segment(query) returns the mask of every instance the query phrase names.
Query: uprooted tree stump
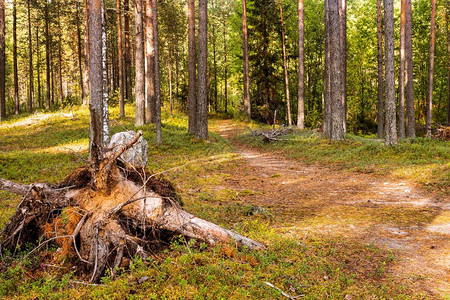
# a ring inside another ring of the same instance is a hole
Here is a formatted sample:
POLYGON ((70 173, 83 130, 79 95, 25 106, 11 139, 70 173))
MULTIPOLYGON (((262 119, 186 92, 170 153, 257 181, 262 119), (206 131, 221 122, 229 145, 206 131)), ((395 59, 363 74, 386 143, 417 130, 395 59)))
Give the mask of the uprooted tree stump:
POLYGON ((139 170, 120 160, 119 156, 133 145, 143 133, 139 132, 131 141, 117 149, 105 153, 96 161, 90 161, 83 167, 69 174, 59 185, 37 184, 24 185, 0 178, 0 189, 24 196, 1 235, 0 250, 7 249, 12 254, 18 246, 32 243, 36 245, 32 252, 39 251, 43 246, 53 243, 57 245, 61 253, 73 253, 75 260, 84 265, 91 282, 97 281, 107 267, 123 267, 133 257, 137 255, 145 259, 155 243, 174 235, 180 235, 206 242, 210 244, 235 242, 239 246, 246 246, 251 249, 264 249, 264 245, 205 220, 198 218, 182 209, 180 199, 171 183, 155 174, 151 175, 143 168, 139 170))

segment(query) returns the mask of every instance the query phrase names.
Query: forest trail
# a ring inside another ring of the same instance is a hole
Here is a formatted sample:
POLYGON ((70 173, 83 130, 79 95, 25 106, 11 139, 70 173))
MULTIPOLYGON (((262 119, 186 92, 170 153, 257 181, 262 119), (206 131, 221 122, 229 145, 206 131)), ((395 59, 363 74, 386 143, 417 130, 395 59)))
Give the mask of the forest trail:
POLYGON ((248 190, 254 191, 244 198, 245 204, 264 207, 273 215, 275 220, 272 225, 287 235, 300 238, 306 235, 320 235, 344 240, 355 240, 369 245, 373 244, 381 248, 391 250, 395 256, 395 267, 387 271, 400 282, 434 294, 444 295, 450 293, 450 201, 439 200, 432 194, 423 190, 413 183, 383 176, 331 169, 325 166, 305 164, 299 161, 287 159, 275 153, 264 152, 235 142, 231 138, 238 133, 238 127, 229 120, 221 120, 217 128, 218 134, 231 141, 242 158, 242 162, 219 189, 248 190))

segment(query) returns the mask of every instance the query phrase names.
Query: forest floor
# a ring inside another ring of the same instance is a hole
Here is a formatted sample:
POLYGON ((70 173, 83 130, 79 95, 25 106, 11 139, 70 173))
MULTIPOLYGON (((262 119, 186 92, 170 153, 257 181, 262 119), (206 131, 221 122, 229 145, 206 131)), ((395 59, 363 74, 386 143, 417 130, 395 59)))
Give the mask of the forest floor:
POLYGON ((240 190, 251 189, 257 192, 245 199, 247 203, 268 209, 282 221, 285 234, 295 236, 303 236, 312 233, 332 237, 344 236, 365 243, 372 243, 393 252, 397 258, 396 265, 389 271, 397 280, 414 282, 418 289, 446 294, 450 293, 450 199, 444 199, 441 195, 422 189, 418 184, 405 180, 378 175, 334 169, 323 165, 305 163, 285 157, 281 151, 277 153, 269 152, 260 147, 250 147, 236 139, 237 135, 242 134, 242 126, 227 119, 219 122, 216 129, 220 135, 231 141, 242 158, 242 167, 235 171, 225 183, 217 188, 240 190), (415 278, 422 278, 416 282, 415 278))
MULTIPOLYGON (((449 195, 450 153, 448 143, 419 139, 414 143, 404 143, 396 148, 388 149, 378 142, 362 141, 360 137, 350 136, 346 142, 333 144, 309 131, 294 131, 291 142, 262 143, 261 138, 249 135, 248 126, 263 128, 259 125, 215 118, 210 119, 210 138, 208 142, 198 140, 186 133, 187 119, 183 114, 171 115, 163 111, 163 145, 154 144, 154 124, 140 127, 149 143, 149 170, 162 173, 176 185, 187 211, 263 243, 269 247, 267 251, 236 250, 233 244, 210 247, 181 238, 170 241, 165 249, 153 254, 148 261, 134 260, 129 268, 113 278, 108 271, 97 286, 86 285, 71 257, 58 262, 51 259, 57 251, 55 247, 50 247, 40 255, 29 257, 25 255, 33 245, 27 245, 22 257, 12 261, 7 257, 0 257, 0 297, 23 299, 106 299, 285 299, 280 290, 294 297, 300 295, 305 299, 447 299, 450 295, 449 279, 450 271, 450 199, 449 195)), ((74 168, 83 165, 87 155, 89 110, 77 107, 60 111, 14 117, 2 123, 0 129, 0 177, 24 183, 41 182, 57 183, 74 168)), ((0 228, 4 227, 21 198, 0 190, 0 228)), ((111 134, 125 130, 135 130, 132 107, 127 105, 127 118, 119 119, 117 107, 111 110, 111 134)))

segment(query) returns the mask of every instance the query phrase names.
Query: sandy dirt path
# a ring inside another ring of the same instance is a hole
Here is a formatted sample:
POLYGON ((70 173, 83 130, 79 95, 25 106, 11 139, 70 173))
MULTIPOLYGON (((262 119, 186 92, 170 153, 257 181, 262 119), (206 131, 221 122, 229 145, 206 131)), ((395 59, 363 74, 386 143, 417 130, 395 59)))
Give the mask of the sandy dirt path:
MULTIPOLYGON (((450 291, 450 202, 439 200, 413 183, 375 175, 331 169, 325 166, 305 164, 299 161, 284 158, 280 155, 262 151, 232 142, 242 158, 242 163, 218 189, 249 190, 255 191, 245 198, 246 203, 263 207, 268 210, 279 220, 278 224, 287 235, 297 236, 311 233, 353 239, 393 251, 396 260, 395 267, 388 271, 401 282, 432 294, 449 295, 450 291)), ((235 134, 237 129, 231 121, 220 121, 217 131, 222 137, 229 139, 235 134)))

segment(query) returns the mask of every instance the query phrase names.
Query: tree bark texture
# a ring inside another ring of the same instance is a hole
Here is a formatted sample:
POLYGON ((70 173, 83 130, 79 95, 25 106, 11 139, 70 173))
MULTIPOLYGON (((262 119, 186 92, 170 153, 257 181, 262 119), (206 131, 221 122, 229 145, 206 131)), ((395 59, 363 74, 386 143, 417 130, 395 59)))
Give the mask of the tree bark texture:
POLYGON ((197 111, 196 88, 196 64, 195 60, 196 56, 195 26, 195 0, 188 0, 188 115, 188 133, 193 134, 197 134, 197 111))
POLYGON ((431 0, 431 17, 430 34, 429 57, 428 83, 427 97, 426 110, 426 137, 431 138, 432 134, 432 113, 433 91, 433 87, 434 65, 435 41, 435 36, 436 14, 436 0, 431 0))
POLYGON ((16 0, 13 0, 13 58, 14 80, 14 96, 15 110, 15 114, 19 114, 20 112, 19 92, 18 73, 17 51, 17 15, 16 0))
POLYGON ((378 56, 377 54, 378 70, 377 90, 378 96, 378 126, 377 136, 380 140, 383 138, 384 126, 384 105, 383 92, 384 88, 383 71, 383 44, 382 21, 382 0, 377 0, 377 40, 378 56))
POLYGON ((106 24, 106 18, 105 13, 104 0, 101 0, 102 24, 102 68, 103 74, 102 83, 103 87, 102 108, 102 112, 103 116, 102 121, 102 128, 103 146, 108 145, 109 141, 109 96, 108 85, 107 62, 107 47, 106 24))
POLYGON ((5 87, 6 71, 6 52, 5 54, 6 46, 6 34, 5 30, 6 26, 5 21, 5 0, 0 0, 0 121, 6 117, 6 91, 5 87))
POLYGON ((39 108, 41 108, 43 107, 41 91, 41 76, 40 71, 41 73, 40 62, 40 51, 39 32, 39 24, 40 23, 36 24, 36 47, 37 51, 36 53, 37 58, 36 56, 37 63, 36 61, 37 75, 37 90, 38 94, 37 97, 39 108))
MULTIPOLYGON (((90 89, 89 68, 89 17, 89 9, 88 0, 84 0, 85 4, 85 71, 86 69, 85 76, 84 80, 85 82, 86 89, 89 93, 90 89)), ((83 105, 87 105, 88 104, 88 100, 86 97, 86 99, 83 103, 83 105)))
POLYGON ((282 41, 283 63, 284 72, 285 86, 286 108, 287 106, 287 116, 288 126, 291 126, 292 124, 291 108, 290 101, 289 82, 288 71, 286 49, 285 35, 284 22, 283 13, 282 0, 279 0, 279 7, 280 13, 281 27, 282 41))
POLYGON ((329 28, 328 26, 329 36, 330 66, 329 65, 330 80, 331 119, 331 140, 336 141, 343 140, 345 136, 344 121, 344 109, 342 101, 342 78, 343 80, 342 71, 343 73, 342 66, 341 52, 340 27, 339 0, 328 0, 329 10, 329 28))
POLYGON ((45 7, 45 28, 46 50, 46 108, 50 108, 51 104, 51 71, 50 52, 50 48, 49 21, 50 23, 49 16, 49 11, 48 2, 46 2, 45 7))
POLYGON ((89 105, 90 113, 90 136, 89 140, 90 144, 89 151, 91 160, 96 161, 100 161, 102 156, 101 150, 102 152, 104 138, 103 135, 104 131, 102 130, 103 126, 103 77, 102 54, 103 43, 102 42, 102 0, 88 0, 89 14, 88 31, 89 29, 89 61, 90 95, 90 101, 89 105))
POLYGON ((213 52, 213 56, 214 76, 214 111, 217 112, 218 112, 218 89, 217 74, 217 70, 216 43, 217 40, 216 31, 215 25, 213 25, 212 28, 212 34, 213 52))
POLYGON ((156 144, 162 144, 161 121, 161 109, 162 103, 161 105, 160 86, 160 78, 159 55, 159 50, 158 31, 158 27, 157 4, 157 0, 151 0, 154 11, 153 15, 153 19, 154 51, 154 75, 155 81, 154 79, 155 89, 155 99, 156 133, 156 144))
POLYGON ((77 0, 76 5, 76 17, 77 37, 77 44, 78 60, 79 80, 80 87, 81 93, 81 100, 83 104, 85 101, 85 94, 83 78, 82 59, 82 53, 81 30, 80 25, 81 21, 80 14, 80 4, 77 0))
POLYGON ((144 46, 144 38, 143 15, 143 0, 135 0, 135 34, 136 44, 135 49, 136 53, 135 64, 136 68, 135 83, 135 126, 140 126, 144 125, 145 117, 145 69, 144 46))
POLYGON ((243 44, 243 91, 244 95, 243 99, 244 103, 244 111, 247 118, 249 121, 251 118, 251 108, 249 88, 249 69, 248 46, 248 37, 247 30, 248 32, 247 19, 247 15, 246 0, 242 0, 243 11, 242 20, 242 28, 243 32, 242 36, 243 44))
POLYGON ((305 128, 305 114, 304 91, 304 0, 298 0, 298 19, 299 41, 298 50, 299 52, 298 57, 299 61, 298 90, 298 107, 297 126, 300 130, 305 128))
POLYGON ((168 72, 169 90, 169 98, 170 110, 170 114, 173 115, 173 85, 172 64, 173 66, 172 59, 172 50, 170 49, 168 50, 167 67, 168 72))
POLYGON ((198 86, 197 109, 197 138, 208 140, 208 121, 207 117, 208 109, 207 72, 207 54, 207 0, 199 0, 198 17, 199 28, 198 29, 198 86))
POLYGON ((395 89, 395 72, 394 49, 394 15, 393 0, 384 0, 385 35, 385 56, 386 100, 385 126, 386 134, 385 141, 386 145, 397 145, 396 119, 395 89))
POLYGON ((63 90, 63 84, 62 63, 62 32, 61 28, 60 11, 60 1, 58 1, 57 4, 57 11, 58 31, 58 65, 59 93, 60 103, 62 104, 65 97, 63 90))
POLYGON ((132 60, 130 40, 130 19, 129 0, 124 0, 124 45, 125 43, 124 52, 124 59, 125 69, 124 67, 125 75, 125 98, 130 101, 132 100, 132 83, 131 64, 132 60))
POLYGON ((28 35, 29 64, 29 83, 28 104, 28 108, 30 113, 34 112, 33 111, 33 103, 34 89, 33 68, 33 57, 32 42, 31 21, 31 15, 30 4, 31 0, 28 0, 27 3, 28 25, 28 31, 29 37, 28 35))
POLYGON ((330 67, 330 15, 329 0, 325 0, 325 21, 324 19, 325 25, 325 64, 324 71, 325 69, 324 80, 325 84, 324 85, 324 107, 325 105, 323 120, 323 132, 326 137, 331 138, 331 114, 332 110, 331 103, 331 90, 330 67))
POLYGON ((405 137, 405 35, 406 13, 406 0, 401 0, 401 7, 400 30, 400 47, 399 70, 399 98, 398 111, 399 109, 398 115, 399 119, 398 123, 399 127, 398 129, 399 133, 399 138, 404 139, 405 137))
POLYGON ((342 65, 341 70, 341 77, 342 75, 341 82, 341 93, 343 112, 343 119, 344 135, 347 131, 347 126, 346 122, 347 118, 347 85, 346 87, 347 79, 347 36, 346 32, 347 26, 347 0, 339 0, 339 10, 340 32, 341 61, 342 65))
POLYGON ((224 12, 223 21, 223 41, 224 61, 224 109, 225 113, 227 113, 228 107, 228 73, 227 48, 226 27, 226 23, 227 17, 224 12))
POLYGON ((156 108, 155 85, 155 58, 154 23, 153 19, 154 9, 153 5, 152 0, 145 0, 146 4, 145 11, 145 37, 146 35, 145 44, 146 68, 145 80, 146 84, 146 98, 147 108, 146 123, 156 123, 156 108))
POLYGON ((117 44, 118 54, 118 72, 119 94, 119 98, 120 116, 121 118, 125 117, 125 108, 124 97, 125 93, 124 88, 125 88, 124 81, 124 66, 123 47, 123 43, 122 20, 122 15, 121 0, 116 0, 117 29, 118 31, 117 36, 118 40, 117 44))
POLYGON ((450 24, 450 0, 447 0, 446 15, 446 24, 447 44, 447 119, 447 126, 450 126, 450 28, 449 30, 450 24))
POLYGON ((406 113, 407 122, 406 126, 406 136, 409 138, 416 138, 415 127, 414 90, 413 85, 413 66, 412 43, 412 9, 411 0, 406 0, 405 23, 405 37, 406 69, 406 113))

